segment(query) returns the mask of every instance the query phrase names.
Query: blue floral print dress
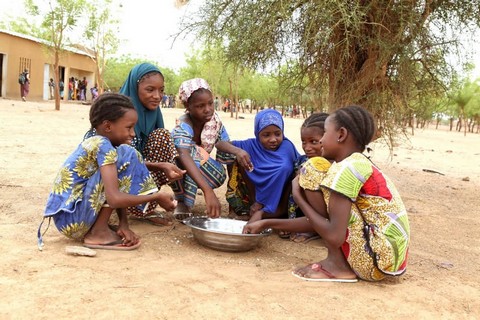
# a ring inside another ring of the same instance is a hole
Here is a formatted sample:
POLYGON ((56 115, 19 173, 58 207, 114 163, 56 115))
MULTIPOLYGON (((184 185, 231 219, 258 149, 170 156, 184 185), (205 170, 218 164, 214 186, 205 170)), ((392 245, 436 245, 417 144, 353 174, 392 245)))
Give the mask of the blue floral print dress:
MULTIPOLYGON (((120 191, 128 194, 139 195, 149 194, 158 191, 156 184, 145 165, 139 152, 129 145, 121 145, 115 148, 108 139, 100 135, 96 135, 83 141, 68 158, 60 169, 55 179, 52 190, 48 199, 44 215, 46 217, 52 217, 58 230, 69 238, 81 240, 95 222, 102 207, 107 206, 104 186, 99 169, 104 165, 116 164, 120 191)), ((41 242, 41 236, 39 231, 39 245, 41 242)), ((144 209, 141 204, 138 209, 144 209)))

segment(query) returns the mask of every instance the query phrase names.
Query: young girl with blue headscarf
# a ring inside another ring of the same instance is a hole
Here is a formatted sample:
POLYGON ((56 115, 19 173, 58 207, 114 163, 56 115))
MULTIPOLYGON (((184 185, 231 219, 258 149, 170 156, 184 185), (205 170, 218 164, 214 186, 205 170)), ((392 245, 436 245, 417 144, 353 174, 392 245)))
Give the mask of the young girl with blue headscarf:
POLYGON ((290 185, 294 172, 294 163, 299 155, 292 142, 284 136, 284 124, 282 116, 278 111, 271 109, 266 109, 256 114, 254 125, 255 138, 239 141, 232 141, 233 146, 240 148, 248 153, 251 164, 245 163, 243 159, 238 159, 229 169, 229 179, 226 197, 232 211, 239 215, 248 216, 250 222, 256 221, 266 218, 279 217, 286 214, 288 197, 290 190, 290 185))

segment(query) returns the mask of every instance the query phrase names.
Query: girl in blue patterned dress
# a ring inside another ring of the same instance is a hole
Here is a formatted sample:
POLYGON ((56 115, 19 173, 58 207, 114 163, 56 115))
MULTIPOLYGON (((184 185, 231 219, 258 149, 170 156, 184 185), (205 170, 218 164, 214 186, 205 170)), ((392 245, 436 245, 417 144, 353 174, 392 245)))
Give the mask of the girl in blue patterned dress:
MULTIPOLYGON (((144 162, 153 177, 158 189, 167 184, 181 178, 185 172, 179 169, 176 165, 178 154, 174 145, 169 131, 165 129, 163 116, 159 104, 164 94, 165 84, 164 77, 160 70, 155 66, 149 63, 139 63, 131 69, 125 82, 118 92, 130 97, 137 112, 138 120, 135 126, 135 137, 132 141, 132 146, 136 148, 143 156, 144 162)), ((157 202, 151 202, 147 209, 142 211, 135 207, 131 207, 127 208, 127 212, 134 218, 139 219, 157 226, 171 225, 172 221, 163 211, 156 210, 157 202)), ((96 134, 95 129, 91 129, 85 134, 85 139, 90 137, 96 134)))
MULTIPOLYGON (((142 209, 141 204, 156 200, 165 210, 174 210, 175 202, 171 196, 165 193, 157 193, 158 189, 141 156, 130 144, 135 136, 134 128, 138 118, 137 113, 130 98, 123 95, 113 93, 100 95, 90 109, 90 123, 98 134, 84 140, 68 158, 57 175, 45 209, 44 217, 52 217, 58 230, 66 236, 76 240, 82 240, 84 246, 91 248, 123 250, 133 250, 141 244, 138 236, 129 229, 126 208, 132 206, 137 206, 142 209), (115 209, 119 218, 119 224, 115 231, 108 224, 109 218, 115 209)), ((43 245, 39 227, 39 246, 43 245)))
POLYGON ((214 102, 211 90, 207 82, 201 78, 195 78, 183 82, 179 89, 179 96, 186 109, 186 113, 178 119, 178 122, 172 133, 173 140, 179 154, 179 165, 187 172, 182 179, 176 181, 170 185, 175 193, 175 197, 178 202, 174 215, 178 220, 188 217, 193 206, 198 188, 202 190, 205 198, 206 212, 209 217, 216 218, 220 216, 221 210, 221 205, 213 190, 221 186, 226 178, 226 171, 222 165, 233 161, 233 157, 229 153, 243 152, 229 143, 229 135, 214 108, 214 102), (213 159, 210 154, 215 146, 217 150, 217 159, 213 159))

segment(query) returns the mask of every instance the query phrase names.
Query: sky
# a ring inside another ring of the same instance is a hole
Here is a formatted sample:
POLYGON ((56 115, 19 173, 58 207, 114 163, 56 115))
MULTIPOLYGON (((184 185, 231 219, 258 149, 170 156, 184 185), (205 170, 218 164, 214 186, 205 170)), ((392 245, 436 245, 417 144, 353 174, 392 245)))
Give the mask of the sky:
POLYGON ((182 19, 188 19, 189 13, 195 10, 195 3, 199 4, 199 0, 191 4, 177 9, 174 5, 175 0, 162 0, 158 1, 144 0, 123 0, 119 18, 121 22, 120 28, 121 37, 125 38, 120 47, 119 53, 131 54, 136 57, 143 57, 156 61, 162 66, 166 66, 177 70, 181 67, 186 65, 185 60, 185 54, 192 52, 194 39, 192 35, 183 35, 174 40, 174 36, 179 30, 182 19))
MULTIPOLYGON (((162 67, 168 67, 177 70, 186 65, 185 55, 191 52, 194 47, 194 35, 183 35, 174 41, 172 36, 178 32, 183 19, 189 19, 189 13, 196 11, 197 7, 204 0, 191 0, 189 5, 179 8, 175 8, 175 0, 113 0, 122 4, 117 14, 120 24, 119 38, 121 41, 118 54, 129 54, 133 57, 156 61, 162 67)), ((0 0, 0 20, 7 14, 14 16, 22 16, 23 0, 0 0)), ((480 78, 480 41, 471 38, 472 41, 468 44, 476 52, 473 57, 476 68, 472 73, 472 79, 480 78)), ((36 0, 36 3, 48 3, 48 0, 36 0)))
MULTIPOLYGON (((200 1, 191 1, 193 3, 176 9, 174 0, 160 0, 156 1, 148 0, 115 0, 123 5, 118 8, 118 13, 115 14, 120 22, 120 30, 119 34, 120 44, 118 54, 129 54, 136 58, 143 58, 158 62, 160 66, 168 67, 176 70, 186 65, 185 60, 185 54, 191 51, 194 38, 190 34, 180 37, 173 41, 173 35, 178 32, 182 19, 188 19, 188 15, 200 1)), ((24 7, 23 0, 0 0, 0 19, 4 19, 4 15, 14 16, 24 16, 23 9, 24 7)), ((35 0, 36 3, 49 3, 45 0, 35 0)))

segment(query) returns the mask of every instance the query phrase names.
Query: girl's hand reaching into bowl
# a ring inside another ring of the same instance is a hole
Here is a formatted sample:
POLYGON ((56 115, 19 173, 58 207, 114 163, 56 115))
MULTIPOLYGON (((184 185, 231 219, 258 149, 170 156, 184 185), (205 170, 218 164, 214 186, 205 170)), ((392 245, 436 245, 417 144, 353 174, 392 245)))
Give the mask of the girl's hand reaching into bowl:
POLYGON ((254 222, 248 223, 245 225, 242 231, 243 234, 258 234, 262 232, 262 231, 266 229, 264 225, 265 220, 260 220, 254 222))

